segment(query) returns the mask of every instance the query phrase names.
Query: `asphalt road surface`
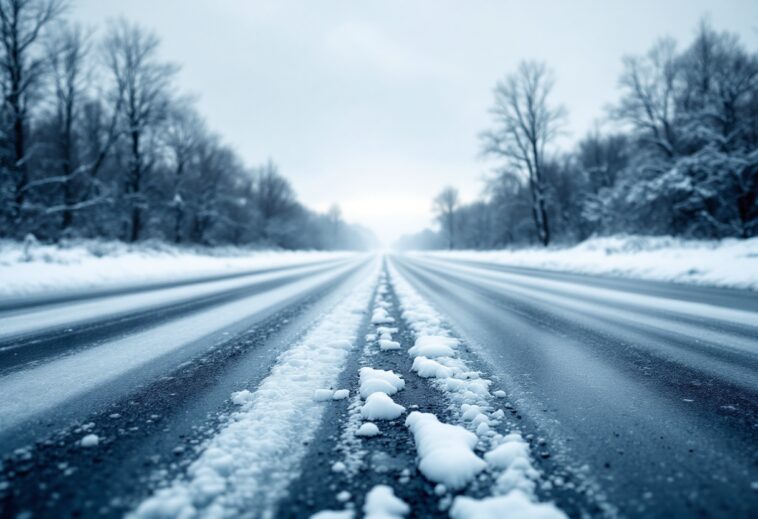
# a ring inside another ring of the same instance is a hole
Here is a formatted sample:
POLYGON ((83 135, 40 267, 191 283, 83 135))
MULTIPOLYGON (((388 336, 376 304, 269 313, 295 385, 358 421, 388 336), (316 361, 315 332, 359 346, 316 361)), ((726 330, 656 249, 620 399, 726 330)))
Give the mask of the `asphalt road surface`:
POLYGON ((494 375, 501 379, 513 394, 519 408, 557 448, 558 463, 595 480, 609 502, 624 516, 671 517, 699 516, 746 517, 758 511, 756 484, 758 480, 758 298, 752 293, 576 275, 469 262, 413 257, 396 257, 392 260, 418 291, 431 300, 470 343, 475 345, 494 375))
MULTIPOLYGON (((754 293, 561 273, 472 262, 397 255, 386 258, 438 310, 469 347, 470 363, 507 390, 510 414, 528 436, 545 440, 534 453, 541 472, 572 482, 560 489, 542 490, 539 498, 556 502, 569 516, 674 517, 751 517, 758 509, 758 298, 754 293)), ((122 517, 156 488, 150 476, 159 472, 164 480, 181 475, 204 440, 216 433, 230 411, 229 394, 243 387, 255 389, 281 354, 320 316, 354 289, 369 271, 370 257, 358 257, 172 283, 120 287, 92 292, 52 294, 48 297, 0 301, 0 517, 122 517), (107 442, 95 453, 75 446, 86 432, 96 432, 107 442)), ((346 403, 330 407, 279 514, 283 517, 305 517, 327 506, 336 508, 333 490, 340 487, 360 496, 383 477, 377 468, 358 481, 346 482, 330 470, 333 442, 347 418, 346 403)), ((401 373, 409 385, 398 398, 403 405, 444 414, 446 407, 429 385, 410 371, 406 354, 382 358, 380 367, 401 373)), ((415 449, 406 428, 398 421, 367 452, 368 465, 414 464, 415 449)), ((418 478, 398 490, 420 518, 437 510, 432 484, 418 478)), ((347 363, 341 384, 355 390, 357 368, 364 362, 361 342, 347 363)), ((395 304, 398 338, 404 349, 413 344, 413 337, 395 304)))

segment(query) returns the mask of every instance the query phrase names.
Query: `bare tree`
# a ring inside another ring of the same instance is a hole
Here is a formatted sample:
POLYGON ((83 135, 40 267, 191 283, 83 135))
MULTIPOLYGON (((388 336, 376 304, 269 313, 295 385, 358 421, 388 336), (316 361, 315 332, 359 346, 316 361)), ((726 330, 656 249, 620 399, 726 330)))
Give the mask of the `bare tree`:
POLYGON ((682 85, 678 93, 678 108, 684 114, 685 130, 695 138, 695 146, 702 145, 703 141, 716 142, 722 151, 732 151, 743 146, 754 148, 756 143, 750 139, 751 125, 756 123, 748 108, 758 90, 758 56, 746 52, 736 35, 716 32, 707 19, 703 19, 698 28, 695 40, 678 60, 678 64, 681 69, 682 85))
POLYGON ((296 207, 296 199, 295 194, 288 180, 278 173, 278 169, 274 163, 270 161, 258 171, 253 195, 255 204, 260 215, 262 227, 261 231, 264 239, 272 239, 272 225, 276 218, 284 216, 296 207))
POLYGON ((504 158, 518 171, 526 174, 532 198, 532 213, 539 239, 546 246, 550 241, 550 230, 546 207, 546 187, 543 171, 547 146, 556 138, 565 115, 565 109, 561 106, 555 107, 549 106, 548 99, 554 83, 551 73, 545 64, 531 61, 526 61, 521 63, 517 71, 497 84, 495 90, 495 103, 490 111, 494 120, 494 128, 482 134, 484 154, 504 158))
POLYGON ((63 232, 71 226, 75 209, 82 205, 81 195, 83 190, 75 185, 76 178, 85 170, 78 162, 75 128, 86 86, 87 74, 85 63, 89 54, 89 35, 78 25, 62 26, 48 44, 48 60, 52 78, 57 151, 60 175, 58 179, 62 186, 63 194, 61 228, 63 232))
POLYGON ((178 70, 176 65, 159 61, 157 55, 160 41, 157 36, 122 19, 111 23, 105 45, 107 64, 114 86, 121 100, 121 117, 122 129, 129 143, 129 177, 126 183, 126 195, 131 209, 129 241, 139 240, 142 224, 142 213, 145 203, 143 192, 143 177, 149 172, 151 164, 144 142, 150 138, 150 132, 166 118, 173 78, 178 70))
POLYGON ((8 126, 3 130, 10 136, 11 152, 9 165, 13 178, 13 216, 17 219, 24 204, 29 178, 27 169, 28 153, 27 135, 29 112, 29 97, 37 86, 44 71, 44 59, 39 53, 35 53, 35 46, 39 41, 45 27, 62 13, 65 7, 65 0, 0 0, 0 48, 3 52, 0 56, 0 86, 3 98, 3 122, 8 126))
POLYGON ((676 43, 670 39, 662 39, 643 57, 624 57, 624 70, 619 82, 624 94, 619 105, 612 114, 615 118, 629 123, 641 139, 653 145, 668 159, 674 158, 678 153, 678 138, 676 132, 676 90, 679 73, 676 57, 676 43))
POLYGON ((182 103, 174 103, 170 108, 167 122, 165 126, 164 141, 170 153, 170 158, 173 169, 173 189, 171 195, 171 205, 174 211, 174 241, 180 243, 183 239, 183 228, 185 224, 185 207, 187 203, 187 196, 185 192, 185 177, 191 161, 202 141, 207 138, 208 134, 204 121, 199 115, 186 101, 182 103))
POLYGON ((459 195, 458 190, 449 186, 443 189, 435 198, 433 202, 433 210, 437 218, 446 237, 449 249, 453 249, 456 242, 455 229, 456 225, 455 216, 459 203, 459 195))

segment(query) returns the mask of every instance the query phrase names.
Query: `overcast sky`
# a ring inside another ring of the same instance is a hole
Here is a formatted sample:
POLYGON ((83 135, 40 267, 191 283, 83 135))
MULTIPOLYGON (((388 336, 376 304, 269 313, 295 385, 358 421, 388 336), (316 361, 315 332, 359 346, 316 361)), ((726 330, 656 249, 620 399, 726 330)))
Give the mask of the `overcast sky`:
POLYGON ((111 0, 77 0, 72 16, 99 27, 109 18, 124 15, 161 35, 163 57, 183 65, 178 84, 185 91, 197 94, 199 109, 213 127, 251 166, 272 158, 293 183, 301 202, 320 211, 338 202, 347 220, 370 226, 386 243, 431 224, 431 199, 445 184, 456 186, 467 201, 479 195, 492 165, 479 159, 477 133, 487 127, 493 84, 525 58, 544 60, 556 71, 555 100, 569 109, 568 139, 577 139, 603 117, 605 106, 615 100, 622 55, 645 52, 659 36, 671 35, 683 46, 689 42, 699 19, 707 13, 716 27, 738 33, 749 48, 758 49, 758 0, 512 1, 398 1, 111 0))

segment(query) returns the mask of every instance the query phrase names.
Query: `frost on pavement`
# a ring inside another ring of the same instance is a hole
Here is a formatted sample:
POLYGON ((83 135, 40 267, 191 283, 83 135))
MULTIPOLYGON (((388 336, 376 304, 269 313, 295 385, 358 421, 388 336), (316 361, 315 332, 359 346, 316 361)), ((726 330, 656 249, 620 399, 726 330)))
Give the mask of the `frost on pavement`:
MULTIPOLYGON (((516 430, 504 435, 496 432, 495 426, 503 422, 504 412, 497 408, 497 402, 504 393, 499 389, 494 396, 490 391, 491 381, 478 372, 470 369, 465 359, 460 355, 461 341, 452 335, 437 312, 400 274, 391 263, 388 268, 394 289, 403 311, 402 316, 414 333, 415 342, 408 352, 413 361, 412 369, 421 377, 431 380, 433 386, 445 394, 450 402, 450 409, 458 424, 443 423, 433 414, 413 411, 406 419, 406 424, 413 434, 419 458, 419 470, 427 479, 451 489, 462 489, 479 474, 486 470, 496 479, 491 492, 499 497, 480 500, 457 496, 450 511, 452 516, 462 519, 472 519, 502 517, 566 517, 552 504, 538 504, 534 484, 541 474, 533 467, 529 445, 516 430), (484 451, 484 460, 476 454, 475 450, 484 451)), ((447 489, 441 488, 443 495, 447 489)))
POLYGON ((186 475, 160 490, 141 504, 131 516, 135 519, 180 518, 275 517, 275 503, 286 493, 287 484, 297 475, 297 467, 307 448, 306 444, 313 436, 328 402, 313 401, 317 391, 334 387, 341 372, 369 303, 378 274, 378 265, 373 265, 370 276, 326 315, 294 346, 280 356, 270 374, 253 393, 251 399, 236 392, 235 400, 242 401, 242 405, 215 437, 209 440, 197 460, 190 465, 186 475))

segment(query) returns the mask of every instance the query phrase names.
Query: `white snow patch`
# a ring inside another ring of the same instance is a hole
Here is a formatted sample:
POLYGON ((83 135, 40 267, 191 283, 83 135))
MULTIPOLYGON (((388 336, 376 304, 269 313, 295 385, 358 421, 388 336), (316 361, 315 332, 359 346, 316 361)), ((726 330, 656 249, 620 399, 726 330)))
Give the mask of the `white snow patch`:
POLYGON ((347 389, 340 389, 333 392, 332 399, 335 400, 343 400, 349 397, 350 391, 347 389))
POLYGON ((480 472, 486 467, 486 463, 473 452, 478 440, 476 435, 459 426, 441 423, 434 414, 414 411, 406 419, 406 424, 414 435, 414 439, 419 456, 419 469, 426 478, 434 482, 444 484, 447 488, 456 489, 464 487, 480 472))
POLYGON ((275 505, 286 492, 289 483, 297 474, 298 464, 306 452, 306 443, 313 437, 323 415, 324 406, 313 406, 314 391, 334 385, 343 368, 362 318, 362 310, 368 305, 374 284, 378 276, 379 264, 375 260, 368 275, 355 287, 295 345, 279 357, 269 376, 261 382, 252 399, 231 416, 230 420, 205 446, 197 460, 190 465, 186 474, 144 501, 130 517, 134 519, 225 517, 244 515, 271 517, 275 516, 275 505))
POLYGON ((376 485, 371 489, 367 495, 363 509, 365 515, 365 519, 401 519, 410 512, 410 507, 403 501, 395 496, 392 488, 385 485, 376 485))
POLYGON ((368 437, 372 437, 380 434, 380 431, 377 425, 371 422, 364 422, 359 428, 355 434, 357 436, 368 437))
POLYGON ((378 342, 381 351, 399 350, 401 347, 399 342, 394 341, 386 339, 380 339, 378 342))
POLYGON ((418 356, 414 359, 411 370, 417 373, 421 378, 437 378, 442 379, 451 377, 454 373, 453 370, 432 359, 427 358, 423 356, 418 356))
POLYGON ((408 350, 409 356, 414 357, 423 356, 428 358, 445 357, 453 357, 455 354, 455 347, 460 343, 457 339, 450 337, 438 335, 421 335, 416 340, 413 347, 408 350))
POLYGON ((80 441, 80 445, 83 447, 94 447, 98 445, 100 441, 99 435, 94 434, 86 434, 80 441))
POLYGON ((394 319, 388 313, 385 308, 380 306, 373 311, 371 322, 374 324, 386 324, 393 323, 394 319))
POLYGON ((246 389, 238 391, 231 394, 231 398, 232 402, 236 405, 244 405, 250 402, 253 397, 253 393, 246 389))
POLYGON ((395 403, 390 396, 382 392, 376 392, 369 395, 361 409, 361 415, 364 419, 371 420, 393 420, 399 417, 406 410, 403 406, 395 403))
POLYGON ((379 392, 385 393, 388 395, 392 395, 405 388, 405 383, 402 378, 390 370, 381 370, 368 367, 364 367, 359 370, 360 393, 362 398, 367 399, 372 393, 379 392))
POLYGON ((484 455, 485 460, 491 465, 499 469, 505 470, 518 459, 523 458, 528 461, 530 449, 527 443, 520 439, 520 434, 519 439, 515 440, 507 441, 496 447, 484 455))
POLYGON ((551 503, 533 503, 523 492, 515 491, 503 496, 485 498, 480 500, 462 496, 456 497, 450 510, 450 518, 456 519, 566 519, 566 515, 551 503))
POLYGON ((318 402, 322 401, 333 400, 334 391, 330 389, 316 389, 313 394, 313 399, 318 402))

